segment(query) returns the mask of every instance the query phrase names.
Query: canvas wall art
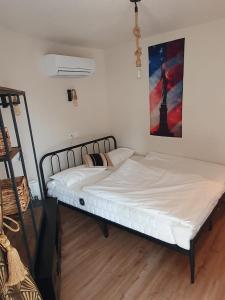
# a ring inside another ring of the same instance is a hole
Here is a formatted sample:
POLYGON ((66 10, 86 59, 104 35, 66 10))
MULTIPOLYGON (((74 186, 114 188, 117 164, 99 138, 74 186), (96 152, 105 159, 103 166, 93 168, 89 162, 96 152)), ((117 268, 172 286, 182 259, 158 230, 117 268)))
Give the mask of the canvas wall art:
POLYGON ((148 47, 149 59, 149 78, 150 92, 149 96, 150 108, 150 134, 152 135, 172 137, 182 137, 182 113, 183 91, 184 56, 184 52, 185 38, 176 40, 148 47))

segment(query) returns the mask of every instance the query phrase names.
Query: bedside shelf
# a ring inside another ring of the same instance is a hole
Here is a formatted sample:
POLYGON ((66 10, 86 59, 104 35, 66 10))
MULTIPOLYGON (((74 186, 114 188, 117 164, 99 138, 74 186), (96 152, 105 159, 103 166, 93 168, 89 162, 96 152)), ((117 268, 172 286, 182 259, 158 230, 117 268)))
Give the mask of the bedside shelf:
POLYGON ((12 96, 25 95, 25 92, 20 90, 13 89, 4 87, 0 87, 0 96, 12 96))
POLYGON ((6 155, 2 156, 0 156, 0 162, 11 160, 20 152, 20 148, 18 147, 12 147, 8 158, 6 155))
MULTIPOLYGON (((39 245, 41 238, 41 233, 45 223, 46 215, 44 201, 44 196, 38 166, 37 156, 36 152, 28 106, 25 93, 24 91, 0 87, 0 132, 2 133, 1 142, 1 149, 7 149, 7 154, 0 156, 0 160, 4 165, 5 172, 7 176, 7 180, 11 183, 9 189, 10 193, 7 194, 7 199, 3 201, 13 201, 13 205, 17 204, 12 218, 18 221, 20 225, 20 231, 16 233, 10 232, 8 229, 7 234, 11 243, 18 251, 24 264, 28 267, 33 278, 36 279, 35 268, 39 254, 40 249, 39 245), (30 188, 28 192, 24 189, 24 193, 28 194, 32 200, 29 204, 27 210, 23 212, 21 205, 23 194, 17 186, 17 179, 19 174, 29 186, 29 184, 23 150, 23 145, 20 138, 20 131, 17 122, 17 117, 14 109, 16 105, 21 105, 24 111, 28 129, 28 138, 30 139, 31 145, 29 156, 27 156, 27 160, 33 160, 35 165, 36 172, 33 175, 37 180, 42 201, 33 201, 30 188), (9 148, 10 135, 8 130, 5 125, 4 119, 7 115, 4 114, 7 109, 9 112, 12 120, 11 129, 14 133, 15 137, 15 143, 16 147, 9 148), (18 155, 20 159, 20 164, 21 168, 15 174, 13 158, 18 155)), ((1 192, 0 197, 3 196, 1 192)))

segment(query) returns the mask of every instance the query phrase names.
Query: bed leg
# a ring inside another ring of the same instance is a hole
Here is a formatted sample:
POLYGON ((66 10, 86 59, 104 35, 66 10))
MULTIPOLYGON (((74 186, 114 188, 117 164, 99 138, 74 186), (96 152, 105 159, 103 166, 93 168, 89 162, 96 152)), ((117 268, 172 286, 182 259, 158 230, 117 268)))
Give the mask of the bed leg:
POLYGON ((208 230, 211 231, 212 229, 213 224, 212 219, 211 217, 209 220, 208 226, 208 230))
POLYGON ((191 284, 193 284, 195 280, 195 246, 193 238, 190 242, 189 260, 190 264, 191 280, 191 284))
POLYGON ((100 227, 102 231, 105 238, 107 238, 109 235, 108 229, 108 225, 107 222, 103 221, 100 221, 100 227))

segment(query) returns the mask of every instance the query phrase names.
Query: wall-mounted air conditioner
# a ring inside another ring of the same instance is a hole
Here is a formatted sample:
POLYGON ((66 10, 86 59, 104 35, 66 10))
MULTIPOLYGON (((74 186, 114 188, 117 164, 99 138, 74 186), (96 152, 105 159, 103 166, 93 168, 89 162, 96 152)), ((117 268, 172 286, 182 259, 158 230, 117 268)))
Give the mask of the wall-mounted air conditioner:
POLYGON ((84 77, 89 76, 95 73, 95 63, 94 59, 76 57, 59 55, 53 54, 49 54, 44 56, 44 65, 48 76, 59 76, 80 77, 84 77))

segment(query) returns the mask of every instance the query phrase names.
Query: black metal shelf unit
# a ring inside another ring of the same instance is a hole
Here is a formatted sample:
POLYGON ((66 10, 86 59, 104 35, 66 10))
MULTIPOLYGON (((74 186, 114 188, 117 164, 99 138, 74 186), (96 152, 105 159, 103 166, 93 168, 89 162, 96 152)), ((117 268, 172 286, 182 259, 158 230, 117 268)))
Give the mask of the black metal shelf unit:
MULTIPOLYGON (((29 113, 25 92, 17 90, 0 87, 0 128, 2 135, 3 140, 6 154, 0 158, 0 162, 3 162, 5 167, 6 175, 11 181, 13 190, 15 195, 16 203, 18 211, 18 219, 20 223, 21 227, 22 239, 23 239, 22 244, 24 247, 24 251, 26 255, 26 261, 29 267, 31 274, 35 277, 34 273, 37 253, 42 221, 43 218, 41 216, 39 223, 35 218, 34 209, 33 204, 35 203, 32 197, 31 193, 29 188, 30 198, 30 202, 28 207, 30 219, 29 226, 26 226, 25 217, 26 212, 22 212, 17 189, 16 180, 13 163, 13 158, 18 154, 20 155, 20 159, 22 168, 23 175, 26 179, 28 185, 28 181, 27 174, 24 157, 22 149, 21 141, 15 113, 14 106, 19 104, 24 105, 27 120, 32 148, 33 152, 33 156, 35 164, 39 186, 42 200, 44 200, 38 166, 37 158, 33 136, 29 113), (3 116, 4 114, 3 110, 9 108, 11 115, 17 144, 14 148, 9 149, 7 141, 7 137, 5 129, 5 125, 3 116), (31 251, 31 243, 35 249, 35 251, 31 251), (32 242, 28 238, 28 236, 31 236, 32 242)), ((41 204, 41 215, 44 216, 44 208, 42 204, 45 201, 40 201, 39 204, 41 204)))

